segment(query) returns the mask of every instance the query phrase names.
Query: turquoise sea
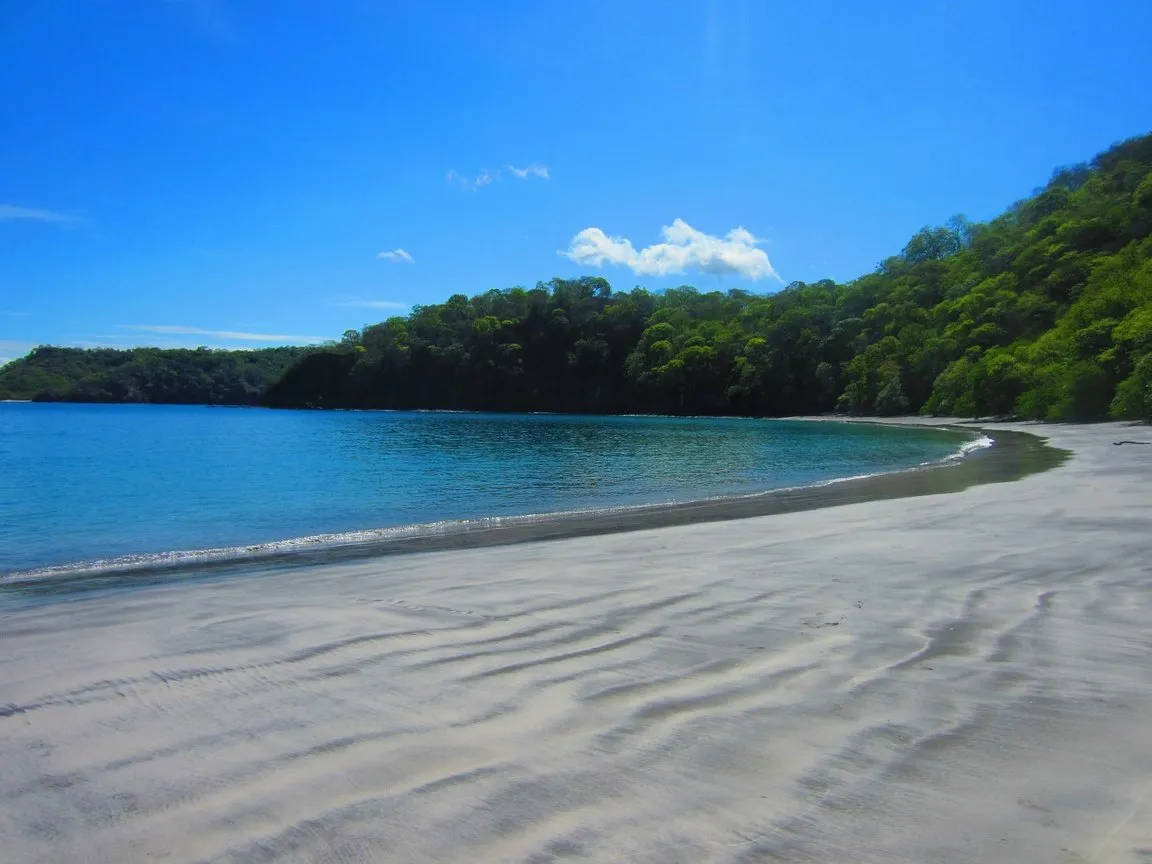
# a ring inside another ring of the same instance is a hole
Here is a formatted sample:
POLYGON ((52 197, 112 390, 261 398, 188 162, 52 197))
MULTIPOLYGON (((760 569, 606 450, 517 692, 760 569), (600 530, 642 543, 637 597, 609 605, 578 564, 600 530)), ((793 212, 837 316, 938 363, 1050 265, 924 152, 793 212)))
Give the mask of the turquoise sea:
MULTIPOLYGON (((181 406, 0 403, 0 580, 18 579, 38 569, 111 561, 147 561, 173 552, 237 546, 238 555, 258 544, 290 545, 297 538, 433 525, 409 531, 448 530, 455 521, 561 513, 742 495, 912 467, 955 456, 976 434, 867 425, 741 419, 369 412, 315 412, 181 406)), ((351 534, 318 541, 337 544, 369 535, 351 534)))

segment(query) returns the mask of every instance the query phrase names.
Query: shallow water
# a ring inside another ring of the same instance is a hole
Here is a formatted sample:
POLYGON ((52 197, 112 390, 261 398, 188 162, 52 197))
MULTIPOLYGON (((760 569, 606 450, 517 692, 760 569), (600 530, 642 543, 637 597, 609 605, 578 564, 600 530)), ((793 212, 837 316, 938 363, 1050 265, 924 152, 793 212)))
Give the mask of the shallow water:
POLYGON ((949 457, 978 435, 943 430, 741 419, 367 412, 294 412, 178 406, 0 404, 0 575, 100 559, 267 543, 302 537, 462 520, 604 509, 745 494, 901 469, 949 457))
MULTIPOLYGON (((1152 847, 1152 735, 1152 665, 1147 622, 1152 616, 1152 463, 1138 447, 1113 447, 1119 428, 1059 427, 1039 431, 1076 453, 1062 468, 1013 482, 871 504, 564 541, 287 568, 252 578, 210 578, 108 596, 91 595, 0 612, 0 856, 3 863, 260 862, 326 864, 445 861, 842 862, 897 864, 996 862, 1132 864, 1152 847)), ((886 487, 896 495, 1037 472, 1058 452, 1030 435, 994 429, 995 446, 944 467, 816 487, 820 491, 886 487)))

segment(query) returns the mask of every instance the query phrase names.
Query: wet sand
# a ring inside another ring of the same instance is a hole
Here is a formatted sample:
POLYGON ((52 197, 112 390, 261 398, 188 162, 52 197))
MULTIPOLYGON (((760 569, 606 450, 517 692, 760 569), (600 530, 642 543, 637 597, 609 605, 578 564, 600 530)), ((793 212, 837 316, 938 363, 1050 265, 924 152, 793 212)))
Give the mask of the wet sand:
POLYGON ((1045 473, 950 493, 599 536, 378 558, 242 578, 181 582, 0 613, 0 860, 5 862, 314 861, 1130 862, 1152 857, 1152 447, 1112 446, 1119 439, 1152 440, 1152 430, 1109 426, 1014 427, 1044 435, 1074 458, 1045 473))

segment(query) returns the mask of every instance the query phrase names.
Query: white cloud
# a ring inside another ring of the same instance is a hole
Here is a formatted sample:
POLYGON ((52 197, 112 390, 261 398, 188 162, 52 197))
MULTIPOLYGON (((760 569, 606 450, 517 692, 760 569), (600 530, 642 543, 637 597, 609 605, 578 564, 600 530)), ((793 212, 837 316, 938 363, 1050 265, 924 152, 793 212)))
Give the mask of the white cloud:
MULTIPOLYGON (((95 348, 102 349, 109 349, 124 350, 140 346, 122 342, 74 340, 69 343, 69 347, 91 349, 95 348)), ((99 340, 110 339, 114 337, 94 337, 94 340, 99 340)))
POLYGON ((353 299, 337 302, 332 305, 343 307, 402 310, 411 308, 411 304, 397 301, 364 299, 353 299))
MULTIPOLYGON (((500 170, 483 169, 473 178, 452 169, 447 172, 446 178, 447 182, 459 185, 467 190, 475 191, 502 180, 504 176, 500 170)), ((531 178, 550 179, 550 172, 547 166, 535 162, 525 167, 507 166, 508 172, 514 177, 521 180, 531 178)))
POLYGON ((485 186, 489 185, 500 178, 499 172, 492 172, 487 169, 483 169, 474 179, 462 174, 454 169, 447 173, 446 178, 448 182, 459 185, 468 190, 475 191, 485 186))
POLYGON ((43 209, 31 208, 8 204, 0 204, 0 222, 7 221, 33 221, 66 226, 79 224, 83 221, 77 217, 62 213, 43 209))
POLYGON ((139 348, 184 349, 207 348, 211 350, 259 350, 265 346, 259 346, 216 343, 198 339, 159 337, 141 338, 145 341, 123 341, 124 337, 110 337, 96 336, 89 340, 73 340, 68 343, 69 347, 90 349, 130 350, 139 348))
MULTIPOLYGON (((69 347, 91 349, 131 350, 140 348, 185 349, 206 348, 216 350, 257 350, 268 346, 260 345, 230 344, 214 342, 196 338, 181 338, 177 336, 145 336, 135 337, 127 334, 109 335, 88 335, 83 339, 70 339, 66 343, 69 347)), ((63 341, 55 344, 65 344, 63 341)))
POLYGON ((388 251, 383 251, 377 254, 377 259, 387 260, 400 263, 414 263, 414 257, 408 252, 402 248, 398 248, 388 251))
POLYGON ((447 173, 446 178, 449 183, 460 185, 461 187, 470 191, 476 191, 500 179, 500 172, 493 172, 484 168, 474 179, 453 169, 447 173))
POLYGON ((534 177, 546 180, 550 179, 550 171, 547 166, 537 163, 533 163, 523 168, 518 168, 511 165, 507 166, 509 172, 518 179, 528 179, 534 177))
POLYGON ((0 310, 0 316, 15 317, 29 317, 33 313, 22 311, 0 310))
POLYGON ((609 236, 599 228, 589 227, 576 234, 567 250, 560 254, 579 264, 599 267, 608 264, 628 267, 637 274, 659 276, 694 270, 716 275, 738 275, 755 280, 767 277, 780 279, 765 252, 757 246, 762 242, 742 227, 733 228, 723 237, 710 235, 693 228, 681 219, 676 219, 671 226, 662 227, 663 242, 636 250, 629 239, 609 236))
POLYGON ((279 334, 272 334, 206 329, 181 325, 117 325, 119 329, 158 334, 208 336, 226 340, 289 343, 320 343, 328 340, 323 337, 279 334))

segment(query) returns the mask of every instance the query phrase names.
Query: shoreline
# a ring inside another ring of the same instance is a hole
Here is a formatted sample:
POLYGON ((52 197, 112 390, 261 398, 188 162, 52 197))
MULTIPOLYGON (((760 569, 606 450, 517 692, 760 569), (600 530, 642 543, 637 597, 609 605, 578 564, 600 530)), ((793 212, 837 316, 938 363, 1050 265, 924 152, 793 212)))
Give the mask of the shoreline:
MULTIPOLYGON (((954 492, 614 534, 288 568, 257 579, 181 582, 0 612, 0 843, 12 864, 145 861, 411 862, 452 861, 822 862, 965 864, 980 860, 1114 864, 1141 860, 1152 845, 1152 659, 1147 624, 1152 617, 1152 462, 1145 447, 1114 447, 1127 425, 1026 427, 1074 456, 1052 470, 954 492)), ((1018 428, 987 423, 994 436, 1018 428)))
MULTIPOLYGON (((267 572, 285 568, 319 566, 390 556, 531 543, 769 516, 866 502, 956 492, 976 484, 1008 482, 1059 466, 1069 454, 1046 444, 1044 439, 1026 432, 1001 430, 985 447, 968 447, 981 439, 972 439, 947 458, 915 467, 853 477, 837 478, 809 485, 678 502, 621 506, 593 510, 483 518, 311 536, 240 546, 137 555, 59 565, 0 574, 0 601, 51 597, 145 586, 184 579, 221 577, 246 571, 267 572)), ((928 425, 948 431, 984 434, 981 428, 952 420, 928 425)), ((868 418, 857 419, 800 417, 780 419, 808 422, 848 422, 901 425, 868 418)))

